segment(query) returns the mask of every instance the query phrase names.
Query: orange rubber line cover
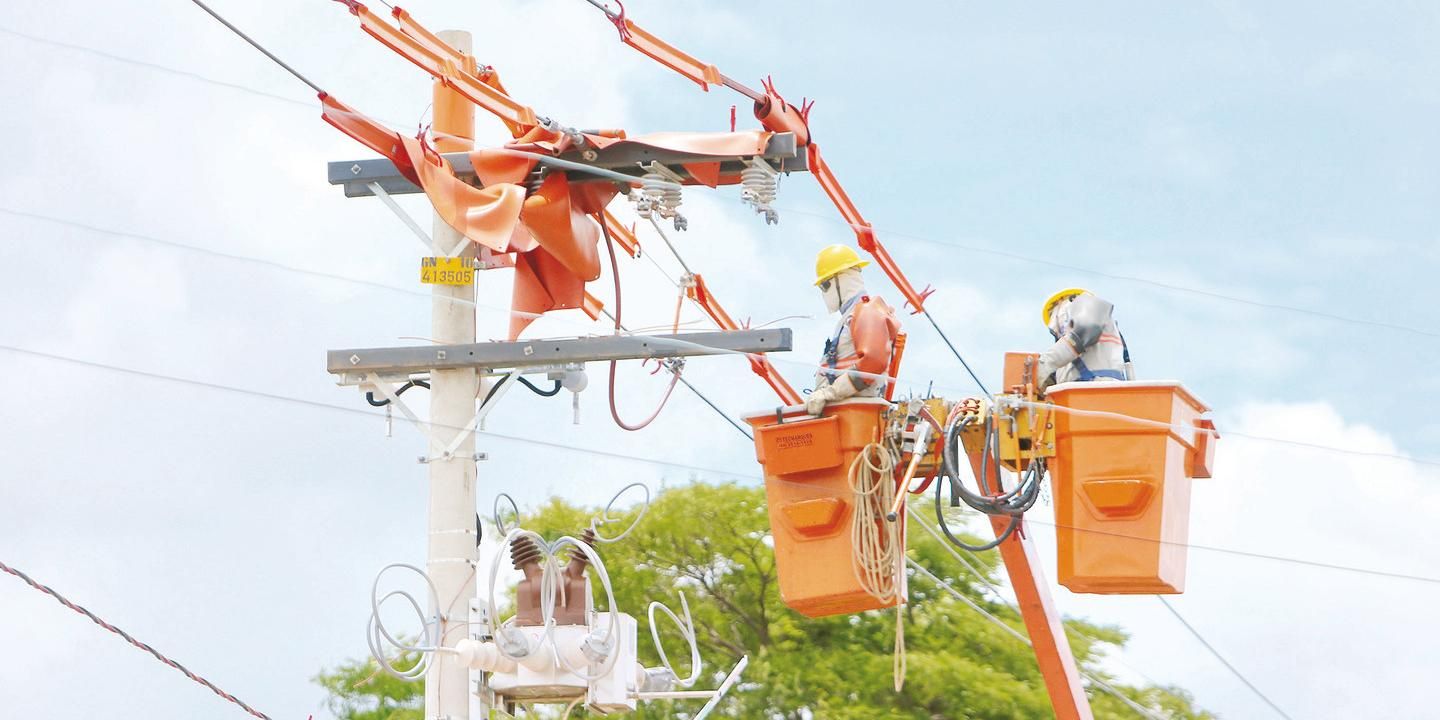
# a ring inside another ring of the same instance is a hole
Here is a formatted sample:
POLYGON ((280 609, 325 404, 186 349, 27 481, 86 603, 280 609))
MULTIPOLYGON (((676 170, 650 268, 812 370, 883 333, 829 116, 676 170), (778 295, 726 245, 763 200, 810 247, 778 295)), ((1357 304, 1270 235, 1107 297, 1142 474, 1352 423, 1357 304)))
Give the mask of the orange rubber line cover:
MULTIPOLYGON (((513 184, 496 184, 480 190, 458 179, 444 157, 425 148, 418 139, 406 137, 355 111, 331 96, 322 97, 322 116, 328 123, 391 160, 406 177, 423 189, 440 217, 455 230, 469 239, 497 252, 507 252, 519 218, 524 198, 524 188, 513 184)), ((598 272, 598 256, 595 264, 598 272)))
POLYGON ((458 52, 422 28, 406 15, 405 20, 417 34, 423 34, 424 39, 417 38, 392 26, 366 8, 363 4, 351 0, 345 3, 352 13, 360 19, 363 30, 443 83, 471 101, 508 123, 528 127, 537 126, 538 119, 533 109, 518 102, 487 84, 473 74, 474 60, 458 52))
POLYGON ((884 247, 875 236, 873 228, 862 216, 821 156, 819 146, 813 143, 807 147, 809 170, 855 233, 860 247, 872 255, 885 273, 906 298, 907 304, 914 308, 913 313, 924 311, 924 301, 932 291, 917 292, 884 247))
POLYGON ((322 104, 322 119, 352 138, 390 160, 407 180, 419 185, 419 178, 404 148, 403 136, 385 126, 354 110, 327 93, 319 93, 322 104))
POLYGON ((749 155, 760 155, 765 152, 774 133, 761 130, 731 132, 659 132, 615 140, 606 146, 634 144, 677 152, 723 157, 749 155))
MULTIPOLYGON (((784 405, 800 405, 804 400, 778 372, 768 358, 762 354, 749 354, 748 358, 753 372, 761 377, 779 397, 784 405)), ((700 306, 722 330, 736 330, 740 328, 709 291, 702 277, 696 274, 691 285, 686 288, 687 296, 700 306)))
POLYGON ((426 156, 417 140, 406 138, 405 145, 412 153, 420 183, 436 212, 449 225, 467 238, 496 252, 507 252, 525 202, 525 191, 522 186, 513 184, 497 184, 478 189, 457 178, 447 161, 441 155, 426 156))
POLYGON ((614 240, 633 258, 639 258, 641 251, 638 237, 634 234, 633 227, 628 227, 621 223, 608 209, 603 212, 603 219, 606 227, 614 240))
POLYGON ((722 75, 717 67, 703 62, 671 45, 627 19, 622 19, 621 38, 624 43, 690 79, 700 85, 702 89, 708 91, 710 85, 718 85, 722 83, 722 75))
POLYGON ((530 252, 517 254, 514 283, 512 290, 512 313, 509 329, 509 339, 514 340, 540 315, 553 310, 576 309, 588 310, 584 282, 543 248, 538 248, 530 252))
POLYGON ((578 278, 584 281, 596 280, 600 275, 600 262, 598 250, 599 228, 572 200, 568 177, 563 173, 555 173, 548 176, 537 191, 525 200, 521 218, 541 247, 578 278))

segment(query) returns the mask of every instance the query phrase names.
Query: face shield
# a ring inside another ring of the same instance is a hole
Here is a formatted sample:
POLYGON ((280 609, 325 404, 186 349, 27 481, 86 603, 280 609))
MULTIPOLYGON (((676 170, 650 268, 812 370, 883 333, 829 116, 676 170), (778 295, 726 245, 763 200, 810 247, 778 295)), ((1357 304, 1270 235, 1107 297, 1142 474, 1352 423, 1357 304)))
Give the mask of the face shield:
POLYGON ((1056 304, 1052 310, 1047 328, 1054 339, 1058 340, 1064 333, 1068 331, 1071 324, 1070 313, 1071 299, 1066 299, 1056 304))
POLYGON ((859 269, 848 269, 820 283, 817 287, 821 293, 828 313, 837 313, 848 299, 864 292, 863 278, 859 269))

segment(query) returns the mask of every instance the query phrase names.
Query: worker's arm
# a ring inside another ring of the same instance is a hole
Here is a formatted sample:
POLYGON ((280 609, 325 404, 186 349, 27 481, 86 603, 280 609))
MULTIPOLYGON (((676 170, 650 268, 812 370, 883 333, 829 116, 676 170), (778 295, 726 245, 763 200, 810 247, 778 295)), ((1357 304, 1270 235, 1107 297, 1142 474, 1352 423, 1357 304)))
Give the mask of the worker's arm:
POLYGON ((1113 312, 1113 304, 1093 295, 1086 294, 1075 298, 1069 307, 1070 327, 1049 349, 1040 354, 1039 377, 1043 382, 1059 369, 1069 364, 1098 342, 1113 312))

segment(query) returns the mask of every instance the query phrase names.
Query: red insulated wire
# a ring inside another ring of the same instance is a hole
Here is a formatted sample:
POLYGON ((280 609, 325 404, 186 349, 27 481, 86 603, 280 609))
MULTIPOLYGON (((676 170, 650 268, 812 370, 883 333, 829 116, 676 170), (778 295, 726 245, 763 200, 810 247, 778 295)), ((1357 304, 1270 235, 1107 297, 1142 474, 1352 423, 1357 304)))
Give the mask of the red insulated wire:
MULTIPOLYGON (((680 379, 680 370, 672 370, 672 378, 659 404, 653 413, 639 423, 633 425, 624 421, 619 414, 616 402, 616 381, 618 361, 610 361, 608 380, 609 385, 608 394, 610 412, 617 425, 628 431, 637 431, 643 429, 653 422, 664 408, 680 379)), ((606 241, 607 249, 611 266, 615 300, 614 324, 617 331, 622 330, 622 293, 620 283, 617 257, 613 245, 613 240, 602 218, 597 217, 606 241)))
POLYGON ((85 616, 101 627, 118 635, 135 647, 148 653, 164 664, 180 672, 193 681, 207 688, 222 698, 238 706, 251 715, 262 720, 271 720, 268 716, 252 708, 248 705, 204 678, 195 674, 177 662, 160 653, 147 644, 137 640, 124 631, 100 618, 87 609, 72 602, 48 586, 38 583, 22 572, 0 562, 0 571, 16 576, 33 588, 49 595, 66 607, 85 616))

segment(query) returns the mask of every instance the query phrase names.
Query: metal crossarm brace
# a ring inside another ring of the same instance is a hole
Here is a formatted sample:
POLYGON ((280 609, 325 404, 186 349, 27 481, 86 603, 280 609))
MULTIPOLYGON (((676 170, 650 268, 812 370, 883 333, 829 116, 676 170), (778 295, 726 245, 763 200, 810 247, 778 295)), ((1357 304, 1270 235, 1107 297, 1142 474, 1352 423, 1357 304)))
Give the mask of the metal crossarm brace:
POLYGON ((332 350, 327 353, 327 371, 333 374, 364 380, 370 375, 389 377, 446 369, 476 368, 493 370, 600 361, 762 353, 792 350, 792 331, 787 328, 772 329, 654 335, 624 335, 563 339, 385 348, 332 350))
MULTIPOLYGON (((611 148, 578 150, 560 154, 556 158, 634 176, 637 182, 645 172, 641 165, 656 162, 669 168, 688 182, 696 182, 683 165, 721 162, 721 176, 738 176, 749 157, 761 157, 784 172, 808 170, 808 158, 799 150, 793 133, 777 133, 771 137, 764 153, 758 156, 723 157, 662 150, 630 143, 620 143, 611 148), (595 159, 586 159, 584 153, 592 153, 595 159)), ((374 194, 369 185, 374 182, 391 195, 422 193, 422 189, 403 177, 387 158, 328 162, 327 170, 329 184, 343 185, 346 197, 366 197, 374 194)), ((443 153, 459 179, 475 183, 474 169, 468 152, 443 153)), ((578 171, 568 171, 571 182, 603 181, 614 182, 611 178, 585 174, 578 171)))

